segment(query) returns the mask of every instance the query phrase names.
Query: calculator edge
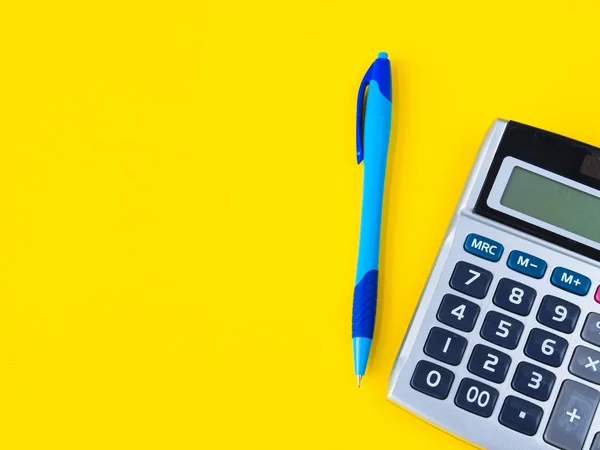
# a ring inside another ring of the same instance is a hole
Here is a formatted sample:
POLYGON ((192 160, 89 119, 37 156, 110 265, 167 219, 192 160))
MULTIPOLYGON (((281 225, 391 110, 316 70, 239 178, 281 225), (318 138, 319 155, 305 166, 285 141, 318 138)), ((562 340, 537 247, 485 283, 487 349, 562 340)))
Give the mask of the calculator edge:
POLYGON ((477 196, 471 195, 475 191, 480 191, 486 177, 481 175, 486 173, 493 159, 495 152, 499 145, 507 125, 508 121, 499 118, 495 120, 488 129, 484 137, 468 178, 465 183, 464 187, 435 259, 434 264, 427 277, 424 287, 407 328, 407 332, 401 343, 395 359, 389 380, 387 398, 396 404, 398 399, 393 397, 393 390, 396 380, 406 361, 409 357, 418 332, 431 301, 442 271, 454 243, 454 237, 461 211, 466 208, 474 206, 477 196))
MULTIPOLYGON (((420 329, 433 297, 441 275, 454 244, 456 231, 462 211, 468 208, 474 208, 479 193, 485 181, 485 176, 491 164, 509 121, 499 118, 494 120, 488 129, 482 141, 478 152, 455 209, 454 213, 448 226, 432 267, 425 282, 424 287, 407 328, 406 334, 402 340, 394 361, 388 384, 387 399, 394 404, 414 414, 419 418, 429 423, 445 433, 478 448, 483 447, 462 437, 445 428, 424 411, 416 408, 411 404, 406 402, 400 397, 395 395, 394 390, 397 380, 411 354, 420 329)), ((412 389, 408 385, 406 389, 412 389)))

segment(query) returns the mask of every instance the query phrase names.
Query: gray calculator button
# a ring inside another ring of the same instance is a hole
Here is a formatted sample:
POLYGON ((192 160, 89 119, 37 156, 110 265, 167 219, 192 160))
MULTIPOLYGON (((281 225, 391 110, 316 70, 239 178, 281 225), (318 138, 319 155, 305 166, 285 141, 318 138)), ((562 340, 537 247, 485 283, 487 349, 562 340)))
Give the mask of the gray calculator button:
POLYGON ((592 443, 590 450, 600 450, 600 433, 596 433, 596 434, 592 443))
POLYGON ((575 350, 569 366, 569 371, 573 374, 586 380, 596 384, 600 384, 600 352, 591 349, 583 346, 578 346, 575 350))
POLYGON ((600 401, 600 393, 594 389, 572 380, 565 380, 559 393, 556 403, 549 420, 544 436, 545 441, 563 450, 581 450, 584 443, 597 407, 600 401))
POLYGON ((584 340, 595 345, 600 346, 600 314, 592 312, 588 315, 582 330, 581 336, 583 340, 584 340))

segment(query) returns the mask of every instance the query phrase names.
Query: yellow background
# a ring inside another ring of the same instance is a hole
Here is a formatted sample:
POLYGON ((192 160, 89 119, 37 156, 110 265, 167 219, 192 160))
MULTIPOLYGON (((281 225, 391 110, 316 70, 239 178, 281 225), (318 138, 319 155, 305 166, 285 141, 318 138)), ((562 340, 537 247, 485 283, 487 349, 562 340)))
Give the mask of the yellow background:
POLYGON ((392 363, 483 135, 494 118, 515 119, 600 145, 598 1, 420 2, 274 1, 58 2, 3 2, 0 19, 0 449, 437 448, 458 449, 467 446, 387 402, 385 394, 392 363), (361 390, 356 389, 351 357, 350 316, 358 236, 362 167, 356 166, 354 132, 356 92, 362 75, 379 51, 388 51, 393 65, 393 127, 384 212, 380 300, 374 352, 361 390))

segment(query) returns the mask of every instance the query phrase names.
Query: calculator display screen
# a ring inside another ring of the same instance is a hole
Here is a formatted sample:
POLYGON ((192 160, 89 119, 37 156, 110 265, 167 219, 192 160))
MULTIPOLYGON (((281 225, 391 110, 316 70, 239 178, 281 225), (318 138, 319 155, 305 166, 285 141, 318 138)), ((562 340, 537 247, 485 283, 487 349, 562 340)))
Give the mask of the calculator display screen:
POLYGON ((515 165, 500 199, 500 204, 506 207, 554 226, 586 238, 600 244, 600 198, 583 191, 517 166, 515 165))

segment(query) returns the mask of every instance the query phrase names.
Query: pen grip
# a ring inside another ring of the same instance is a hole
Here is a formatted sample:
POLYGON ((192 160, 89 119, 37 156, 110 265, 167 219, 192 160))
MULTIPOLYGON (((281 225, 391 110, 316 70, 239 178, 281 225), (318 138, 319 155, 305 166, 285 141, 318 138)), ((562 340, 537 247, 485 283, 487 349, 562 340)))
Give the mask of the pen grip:
POLYGON ((371 339, 373 338, 375 322, 378 287, 378 270, 369 270, 357 284, 354 289, 354 298, 352 312, 352 337, 365 337, 371 339))

